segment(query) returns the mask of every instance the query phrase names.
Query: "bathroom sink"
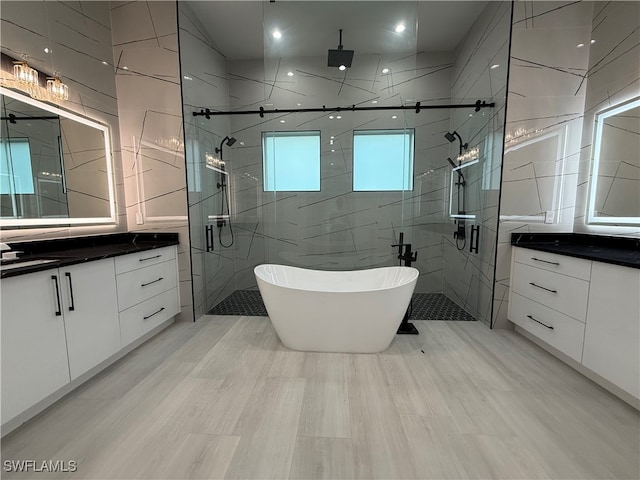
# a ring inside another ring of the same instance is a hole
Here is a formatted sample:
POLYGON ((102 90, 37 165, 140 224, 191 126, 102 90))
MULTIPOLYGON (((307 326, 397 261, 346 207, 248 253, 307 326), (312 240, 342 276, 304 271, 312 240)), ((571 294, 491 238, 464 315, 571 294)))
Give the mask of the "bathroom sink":
POLYGON ((55 259, 34 259, 32 260, 26 260, 22 261, 20 260, 14 261, 10 263, 0 265, 0 271, 5 271, 17 268, 21 268, 31 266, 41 265, 55 262, 59 261, 55 259))

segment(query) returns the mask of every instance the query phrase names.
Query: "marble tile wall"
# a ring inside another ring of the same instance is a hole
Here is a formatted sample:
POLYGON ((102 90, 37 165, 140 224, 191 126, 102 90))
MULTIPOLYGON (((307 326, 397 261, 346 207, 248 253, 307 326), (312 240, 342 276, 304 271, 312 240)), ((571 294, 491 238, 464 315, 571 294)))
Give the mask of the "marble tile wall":
POLYGON ((110 2, 114 63, 116 78, 118 108, 128 227, 129 231, 170 231, 179 233, 178 259, 181 306, 180 320, 193 320, 192 287, 187 209, 186 178, 182 117, 176 2, 110 2))
MULTIPOLYGON (((443 238, 443 292, 479 320, 486 324, 490 323, 496 249, 498 206, 506 100, 506 85, 509 49, 509 37, 511 18, 511 5, 506 2, 489 2, 458 49, 453 69, 451 93, 453 104, 485 99, 489 102, 495 102, 495 108, 480 111, 454 110, 451 116, 450 131, 457 131, 470 149, 479 148, 481 162, 475 166, 467 167, 465 193, 467 197, 465 204, 465 213, 477 215, 475 219, 466 221, 467 242, 457 241, 452 236, 455 228, 452 220, 446 223, 447 231, 443 238), (471 226, 479 226, 478 251, 471 254, 471 226)), ((450 144, 448 154, 455 160, 459 150, 459 142, 450 144)))
MULTIPOLYGON (((56 1, 38 3, 15 1, 3 1, 0 12, 1 19, 0 34, 2 52, 14 58, 19 58, 26 53, 29 64, 41 72, 50 75, 58 70, 62 79, 69 87, 69 99, 65 101, 56 101, 61 107, 95 120, 110 127, 117 213, 117 224, 98 226, 89 226, 17 229, 3 229, 0 233, 2 241, 24 241, 36 238, 53 238, 69 236, 125 231, 127 226, 120 142, 118 107, 113 56, 109 2, 84 1, 71 3, 56 1), (50 48, 50 53, 43 52, 45 47, 50 48)), ((90 163, 86 163, 74 173, 85 178, 86 193, 99 189, 91 187, 90 163)))
MULTIPOLYGON (((448 143, 443 136, 449 125, 449 110, 424 110, 417 115, 412 111, 298 113, 270 115, 262 119, 257 116, 232 117, 231 124, 233 135, 244 143, 233 152, 234 201, 238 227, 246 245, 251 247, 238 264, 237 284, 240 289, 255 286, 252 269, 256 263, 269 262, 313 268, 338 270, 398 265, 397 250, 390 245, 396 243, 400 232, 418 253, 417 267, 421 273, 416 291, 429 292, 442 290, 442 230, 449 169, 446 162, 448 143), (352 137, 355 129, 415 128, 414 190, 405 192, 352 192, 352 137), (261 135, 263 131, 282 131, 304 129, 321 131, 321 192, 263 192, 261 135)), ((377 55, 360 55, 346 74, 326 67, 326 57, 289 58, 285 60, 229 62, 230 92, 234 108, 247 109, 261 101, 276 108, 362 105, 367 106, 375 102, 384 105, 449 102, 452 60, 451 53, 444 52, 384 58, 377 55), (385 66, 391 70, 389 74, 380 73, 385 66)))
POLYGON ((538 2, 520 1, 515 3, 513 26, 507 121, 494 301, 494 324, 498 327, 509 327, 507 318, 512 232, 587 232, 605 234, 638 235, 638 229, 585 226, 584 213, 588 187, 594 114, 601 109, 638 94, 639 88, 638 2, 538 2))

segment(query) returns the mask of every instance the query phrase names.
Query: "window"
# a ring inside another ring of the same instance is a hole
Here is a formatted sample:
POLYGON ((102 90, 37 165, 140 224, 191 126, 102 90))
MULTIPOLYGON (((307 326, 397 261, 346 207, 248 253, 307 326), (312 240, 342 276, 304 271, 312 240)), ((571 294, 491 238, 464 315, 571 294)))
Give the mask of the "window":
POLYGON ((354 131, 353 152, 353 191, 394 191, 413 190, 414 138, 414 129, 404 129, 402 130, 372 130, 354 131))
POLYGON ((263 152, 263 167, 264 191, 320 191, 320 131, 301 131, 299 132, 263 132, 262 136, 263 152))
POLYGON ((34 184, 33 180, 29 142, 27 138, 12 138, 12 139, 0 141, 0 194, 34 194, 34 184))

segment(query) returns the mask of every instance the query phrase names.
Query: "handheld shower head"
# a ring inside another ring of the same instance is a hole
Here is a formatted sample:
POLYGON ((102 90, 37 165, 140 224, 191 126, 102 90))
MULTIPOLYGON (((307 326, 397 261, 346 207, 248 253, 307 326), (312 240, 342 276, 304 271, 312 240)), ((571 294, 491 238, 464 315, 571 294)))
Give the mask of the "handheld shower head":
POLYGON ((447 160, 452 167, 453 169, 457 168, 457 166, 453 160, 449 157, 448 156, 447 160))

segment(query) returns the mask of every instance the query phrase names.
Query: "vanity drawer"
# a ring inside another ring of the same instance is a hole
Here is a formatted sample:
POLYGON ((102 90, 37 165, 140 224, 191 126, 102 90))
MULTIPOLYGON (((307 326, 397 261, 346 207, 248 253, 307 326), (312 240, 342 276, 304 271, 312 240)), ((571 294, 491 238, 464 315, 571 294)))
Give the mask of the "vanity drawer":
POLYGON ((177 274, 175 261, 169 261, 158 264, 127 272, 117 276, 117 289, 119 310, 122 311, 145 300, 176 286, 177 282, 177 274))
POLYGON ((513 269, 512 286, 512 291, 580 321, 585 323, 589 288, 589 282, 581 279, 570 277, 516 262, 513 269))
POLYGON ((175 253, 176 249, 174 246, 169 246, 120 256, 115 258, 115 265, 116 275, 137 269, 142 268, 175 259, 176 255, 175 253))
POLYGON ((514 247, 515 253, 514 261, 524 264, 536 267, 545 270, 589 281, 591 272, 591 261, 589 260, 539 251, 520 247, 514 247))
POLYGON ((553 347, 579 362, 582 358, 585 324, 522 296, 516 293, 512 293, 509 307, 510 311, 509 319, 513 322, 553 347))
POLYGON ((121 342, 123 347, 129 344, 172 317, 179 312, 178 296, 177 287, 172 288, 172 289, 162 293, 128 309, 120 313, 120 322, 121 342))

